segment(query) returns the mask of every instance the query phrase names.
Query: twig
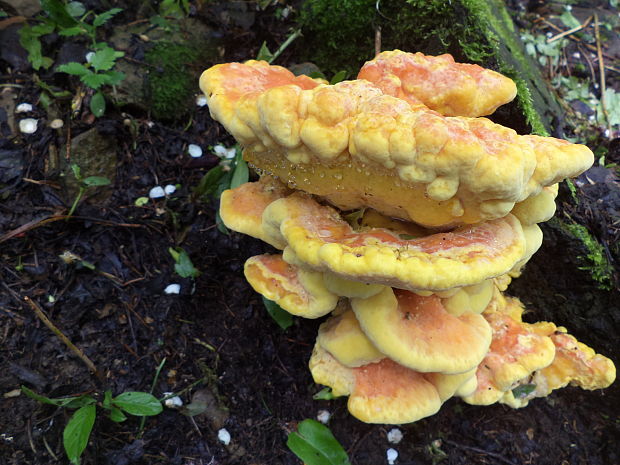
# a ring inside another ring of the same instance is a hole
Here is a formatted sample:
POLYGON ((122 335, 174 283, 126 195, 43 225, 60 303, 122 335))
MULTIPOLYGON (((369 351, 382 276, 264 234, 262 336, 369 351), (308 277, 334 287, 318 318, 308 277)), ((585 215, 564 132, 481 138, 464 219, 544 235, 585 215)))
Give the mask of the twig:
POLYGON ((591 15, 584 23, 571 29, 558 34, 548 39, 547 39, 546 43, 551 43, 564 37, 579 31, 585 28, 589 25, 593 18, 591 15))
POLYGON ((104 382, 104 377, 91 360, 86 355, 83 351, 76 346, 53 324, 40 308, 36 302, 26 296, 24 299, 42 322, 71 350, 74 354, 78 356, 97 377, 100 381, 104 382))
POLYGON ((479 448, 471 446, 463 445, 447 439, 442 439, 442 441, 455 447, 463 449, 468 450, 489 456, 493 457, 509 465, 515 465, 515 463, 507 459, 501 455, 496 453, 479 448))
POLYGON ((597 53, 598 58, 600 85, 601 97, 600 99, 602 111, 606 121, 608 129, 609 134, 611 137, 612 131, 609 115, 607 111, 605 94, 606 88, 605 70, 605 66, 602 52, 600 36, 599 29, 599 24, 598 15, 596 12, 594 15, 594 23, 596 43, 597 53))

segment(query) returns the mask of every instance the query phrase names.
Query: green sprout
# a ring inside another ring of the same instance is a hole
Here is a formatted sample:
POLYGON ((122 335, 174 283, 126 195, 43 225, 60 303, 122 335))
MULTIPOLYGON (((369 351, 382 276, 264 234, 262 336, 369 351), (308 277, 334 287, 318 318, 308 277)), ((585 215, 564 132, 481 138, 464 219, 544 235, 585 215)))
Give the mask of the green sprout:
POLYGON ((329 428, 315 420, 307 419, 298 424, 298 428, 296 432, 292 432, 288 435, 287 444, 288 448, 307 465, 350 465, 349 459, 341 444, 335 438, 329 428))
POLYGON ((91 176, 84 178, 81 175, 81 171, 80 167, 76 164, 72 164, 71 168, 76 179, 80 184, 79 190, 77 195, 67 215, 66 219, 68 220, 73 214, 78 204, 82 198, 87 189, 94 187, 105 186, 111 183, 110 179, 105 177, 95 176, 91 176))
POLYGON ((195 268, 188 254, 183 248, 179 247, 174 248, 170 247, 168 250, 175 262, 174 268, 176 273, 183 278, 197 278, 201 274, 199 270, 195 268))
POLYGON ((36 393, 22 385, 21 390, 24 394, 41 403, 69 409, 77 409, 67 423, 63 432, 63 444, 66 455, 72 464, 79 465, 81 456, 87 445, 96 419, 97 407, 102 408, 113 422, 124 422, 127 418, 126 414, 141 417, 158 415, 163 409, 160 401, 151 394, 144 392, 125 392, 113 398, 111 390, 105 391, 103 400, 98 402, 93 395, 88 394, 78 396, 58 398, 50 398, 36 393))
POLYGON ((124 73, 113 71, 117 59, 122 57, 124 53, 113 49, 105 42, 97 42, 97 28, 103 25, 123 9, 113 8, 97 15, 92 11, 87 11, 81 2, 73 1, 66 4, 59 0, 41 0, 41 6, 45 15, 39 15, 36 19, 39 23, 32 26, 26 25, 19 30, 20 43, 28 53, 28 58, 34 69, 48 68, 54 63, 52 59, 43 55, 41 43, 41 37, 57 31, 60 36, 68 37, 80 35, 88 36, 94 51, 89 63, 85 65, 77 62, 70 62, 59 66, 56 70, 69 74, 79 76, 84 85, 96 91, 90 101, 90 108, 93 114, 98 117, 104 114, 106 106, 104 97, 99 88, 104 85, 118 85, 125 77, 124 73))

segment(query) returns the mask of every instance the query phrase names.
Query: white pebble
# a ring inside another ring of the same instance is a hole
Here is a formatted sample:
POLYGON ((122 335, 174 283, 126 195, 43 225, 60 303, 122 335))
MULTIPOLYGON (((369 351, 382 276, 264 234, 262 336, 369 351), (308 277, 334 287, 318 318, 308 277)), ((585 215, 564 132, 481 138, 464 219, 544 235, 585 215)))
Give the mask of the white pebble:
POLYGON ((188 152, 190 156, 194 158, 198 158, 202 156, 203 152, 200 146, 199 146, 195 144, 190 144, 188 147, 188 152))
POLYGON ((181 286, 178 284, 170 284, 164 289, 164 293, 167 294, 179 294, 180 292, 181 286))
POLYGON ((393 465, 398 456, 398 452, 395 449, 391 448, 387 450, 387 457, 388 463, 389 465, 393 465))
MULTIPOLYGON (((169 398, 164 401, 165 406, 169 408, 176 408, 180 407, 184 404, 183 403, 182 399, 178 396, 174 396, 174 397, 169 398)), ((170 392, 166 392, 162 395, 167 396, 173 394, 170 392)))
POLYGON ((63 127, 64 123, 61 119, 55 119, 50 122, 50 127, 53 129, 58 129, 63 127))
POLYGON ((30 112, 34 109, 33 108, 31 104, 27 103, 22 103, 16 106, 15 113, 30 112))
POLYGON ((91 51, 86 54, 85 57, 86 62, 90 63, 95 54, 96 53, 91 51))
POLYGON ((387 434, 387 441, 393 444, 398 444, 403 438, 403 433, 397 428, 392 428, 387 434))
POLYGON ((164 191, 166 195, 170 195, 176 191, 176 186, 174 185, 169 184, 164 187, 164 191))
POLYGON ((226 159, 231 159, 235 157, 236 153, 236 152, 235 148, 227 148, 220 144, 217 145, 213 147, 213 151, 218 157, 226 159))
POLYGON ((164 189, 160 186, 154 186, 149 192, 149 197, 153 199, 165 197, 165 193, 164 189))
POLYGON ((231 436, 229 432, 224 428, 223 428, 218 431, 218 439, 225 445, 229 445, 231 440, 231 436))
POLYGON ((32 134, 36 132, 38 127, 38 122, 36 119, 30 118, 26 118, 19 121, 19 127, 21 132, 27 134, 32 134))
POLYGON ((329 411, 325 410, 320 410, 317 415, 317 420, 324 424, 326 424, 329 422, 331 415, 331 413, 329 411))
POLYGON ((205 95, 199 95, 196 99, 196 105, 200 107, 205 107, 203 106, 207 105, 207 99, 205 95))

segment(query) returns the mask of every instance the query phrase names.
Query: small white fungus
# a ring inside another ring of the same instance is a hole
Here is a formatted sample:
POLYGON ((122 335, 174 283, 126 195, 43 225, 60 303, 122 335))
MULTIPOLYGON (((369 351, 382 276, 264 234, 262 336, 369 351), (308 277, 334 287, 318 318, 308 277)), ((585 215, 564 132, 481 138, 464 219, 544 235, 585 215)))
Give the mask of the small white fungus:
POLYGON ((149 192, 149 197, 153 199, 165 197, 165 193, 164 189, 160 186, 154 186, 149 192))
POLYGON ((38 121, 35 119, 31 118, 28 118, 20 120, 19 124, 19 128, 22 133, 28 134, 32 134, 36 132, 38 127, 38 121))
POLYGON ((220 144, 217 145, 213 147, 213 151, 218 157, 226 159, 231 159, 235 157, 236 153, 236 152, 235 148, 227 148, 220 144))
POLYGON ((389 449, 388 449, 386 453, 388 462, 389 465, 393 465, 398 456, 398 452, 395 449, 391 448, 389 449))
POLYGON ((50 127, 53 129, 58 129, 63 127, 64 123, 61 119, 55 119, 50 122, 50 127))
POLYGON ((95 54, 96 53, 91 51, 86 54, 85 57, 86 62, 90 63, 92 60, 95 54))
POLYGON ((387 434, 387 441, 393 444, 398 444, 403 438, 403 433, 397 428, 392 428, 387 434))
POLYGON ((170 195, 176 191, 176 186, 174 185, 169 184, 164 187, 164 191, 166 195, 170 195))
MULTIPOLYGON (((183 403, 182 399, 178 396, 174 396, 174 397, 169 398, 164 401, 165 406, 169 408, 177 408, 182 407, 183 403)), ((168 396, 172 394, 171 392, 167 392, 163 393, 164 397, 168 396)))
POLYGON ((229 445, 231 440, 231 436, 229 432, 224 428, 223 428, 218 431, 218 439, 225 445, 229 445))
POLYGON ((190 144, 188 147, 188 152, 190 156, 194 158, 198 158, 202 156, 203 152, 200 146, 199 146, 195 144, 190 144))
POLYGON ((31 104, 27 103, 22 103, 16 106, 15 113, 30 112, 34 109, 33 108, 31 104))
POLYGON ((180 284, 170 284, 164 289, 164 293, 167 294, 179 294, 180 292, 181 287, 180 284))
POLYGON ((205 95, 199 95, 196 99, 196 105, 200 107, 205 107, 203 106, 207 105, 207 99, 205 95))
POLYGON ((326 424, 329 422, 331 415, 330 411, 324 410, 320 410, 317 415, 317 420, 322 423, 326 424))

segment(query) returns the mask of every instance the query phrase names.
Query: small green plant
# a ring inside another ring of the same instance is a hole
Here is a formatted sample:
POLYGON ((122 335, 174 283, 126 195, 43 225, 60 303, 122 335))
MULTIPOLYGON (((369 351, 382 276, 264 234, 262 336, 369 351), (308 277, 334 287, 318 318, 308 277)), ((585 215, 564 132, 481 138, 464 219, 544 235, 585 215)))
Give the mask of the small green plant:
POLYGON ((176 273, 180 276, 184 278, 197 278, 201 274, 199 270, 195 268, 188 254, 183 248, 179 247, 174 248, 170 247, 168 250, 175 262, 174 268, 176 273))
POLYGON ((273 320, 279 325, 281 329, 285 330, 290 327, 293 323, 293 319, 292 315, 285 310, 280 307, 277 303, 264 297, 262 299, 266 310, 273 320))
MULTIPOLYGON (((242 156, 242 152, 239 146, 235 146, 235 155, 232 159, 225 158, 216 166, 207 172, 201 179, 198 184, 193 190, 193 196, 203 200, 218 199, 224 190, 235 188, 249 181, 249 169, 242 156)), ((216 224, 219 231, 228 235, 228 230, 222 222, 218 212, 216 215, 216 224)))
POLYGON ((313 399, 316 400, 332 400, 336 398, 333 393, 330 387, 325 387, 315 394, 313 395, 313 399))
POLYGON ((96 176, 91 176, 84 178, 81 175, 81 171, 80 167, 76 164, 72 164, 71 168, 76 179, 80 184, 78 193, 67 215, 68 220, 73 214, 78 204, 82 198, 87 189, 94 187, 109 185, 111 182, 108 178, 104 177, 96 176))
POLYGON ((111 390, 105 391, 103 399, 99 401, 92 395, 88 394, 74 397, 50 398, 38 394, 22 385, 21 389, 24 394, 42 403, 70 409, 77 409, 66 424, 63 433, 63 445, 68 458, 72 464, 76 465, 80 464, 80 458, 88 443, 97 416, 97 407, 104 410, 113 422, 124 422, 127 418, 126 414, 142 417, 158 415, 163 409, 160 401, 151 394, 144 392, 125 392, 113 398, 111 390))
POLYGON ((38 24, 32 26, 28 25, 23 26, 19 31, 20 43, 28 53, 28 58, 34 69, 49 68, 54 61, 50 58, 42 55, 41 37, 56 31, 61 36, 68 37, 82 35, 89 37, 94 52, 86 65, 75 62, 66 63, 58 67, 58 71, 78 76, 85 85, 95 91, 90 103, 91 112, 96 116, 101 116, 105 111, 105 99, 99 89, 104 85, 116 85, 124 79, 124 74, 113 70, 117 59, 122 57, 124 53, 113 49, 106 42, 97 42, 97 28, 103 25, 123 9, 117 8, 108 10, 100 14, 96 14, 92 11, 87 11, 81 2, 73 1, 66 4, 59 0, 41 0, 41 7, 45 14, 37 17, 38 24))
POLYGON ((315 420, 307 419, 299 423, 297 431, 289 433, 287 441, 288 448, 307 465, 349 465, 350 463, 348 456, 343 448, 333 435, 329 428, 315 420))

